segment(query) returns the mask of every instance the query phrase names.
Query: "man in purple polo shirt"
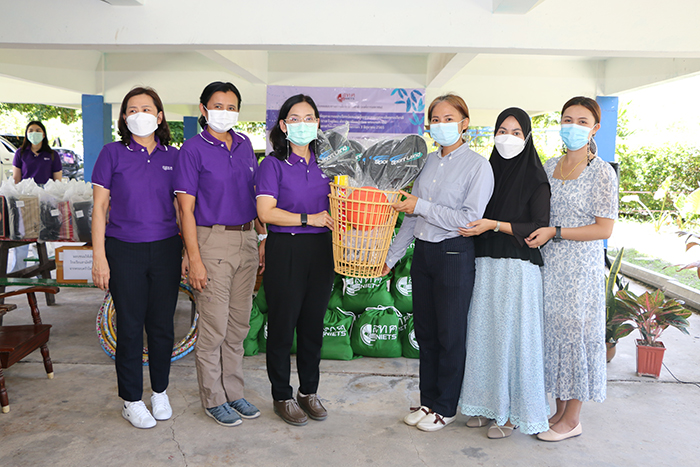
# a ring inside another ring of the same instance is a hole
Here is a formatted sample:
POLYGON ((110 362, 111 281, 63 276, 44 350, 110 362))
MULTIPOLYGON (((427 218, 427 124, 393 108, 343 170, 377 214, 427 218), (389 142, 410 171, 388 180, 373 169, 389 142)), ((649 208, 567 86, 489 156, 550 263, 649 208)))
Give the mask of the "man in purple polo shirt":
MULTIPOLYGON (((235 426, 242 423, 241 418, 250 419, 258 417, 261 412, 245 399, 242 363, 244 353, 242 343, 248 333, 253 291, 258 267, 263 265, 264 239, 262 234, 260 252, 252 222, 256 219, 254 179, 257 169, 257 163, 249 138, 232 130, 237 120, 241 100, 239 91, 232 83, 214 82, 205 88, 200 98, 200 124, 205 130, 186 141, 182 146, 176 171, 175 189, 179 203, 183 234, 189 263, 183 272, 194 289, 199 313, 199 325, 195 356, 201 402, 206 414, 223 426, 235 426)), ((264 227, 256 222, 256 230, 264 235, 264 227)))

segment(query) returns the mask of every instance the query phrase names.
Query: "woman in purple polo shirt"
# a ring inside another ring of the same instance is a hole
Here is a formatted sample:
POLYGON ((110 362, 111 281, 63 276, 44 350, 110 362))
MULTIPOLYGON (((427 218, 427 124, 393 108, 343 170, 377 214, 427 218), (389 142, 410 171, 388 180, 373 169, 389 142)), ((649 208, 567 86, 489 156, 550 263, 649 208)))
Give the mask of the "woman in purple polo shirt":
POLYGON ((38 185, 44 185, 49 179, 61 180, 62 176, 62 166, 60 156, 52 150, 49 144, 45 127, 40 121, 30 121, 25 130, 25 138, 20 148, 16 151, 13 161, 13 176, 15 183, 19 183, 22 179, 32 178, 38 185))
POLYGON ((259 218, 270 226, 266 249, 266 267, 263 278, 268 308, 267 369, 272 391, 274 410, 285 422, 294 425, 306 425, 308 416, 315 420, 324 420, 328 414, 317 396, 320 356, 323 337, 323 321, 328 304, 334 278, 331 233, 333 222, 329 214, 329 181, 316 164, 315 151, 309 144, 316 139, 320 113, 310 96, 299 94, 288 99, 281 107, 277 122, 269 134, 274 151, 262 161, 257 180, 257 209, 259 218), (300 384, 295 401, 290 383, 290 354, 295 328, 297 335, 297 364, 300 384))
POLYGON ((170 131, 164 115, 162 101, 152 88, 137 87, 131 90, 122 102, 118 124, 121 141, 105 145, 96 161, 92 175, 94 202, 92 223, 93 261, 92 277, 95 285, 104 290, 109 289, 115 305, 117 324, 116 366, 119 394, 124 401, 122 416, 138 428, 150 428, 156 425, 156 420, 167 420, 172 416, 167 390, 174 338, 173 319, 178 297, 182 244, 176 219, 176 204, 173 191, 174 168, 177 157, 177 149, 169 145, 170 131), (142 350, 144 325, 147 332, 152 414, 142 400, 142 350))
MULTIPOLYGON (((180 152, 175 183, 188 261, 182 268, 194 290, 199 314, 198 333, 195 356, 201 402, 206 414, 223 426, 236 426, 242 423, 241 418, 252 419, 260 416, 260 411, 244 398, 243 361, 243 342, 248 333, 253 291, 258 267, 263 265, 264 238, 259 249, 253 225, 256 218, 254 180, 258 165, 249 138, 232 130, 237 121, 241 98, 238 90, 232 83, 214 82, 205 87, 200 97, 200 124, 205 130, 184 142, 180 152)), ((255 228, 262 236, 265 228, 255 221, 255 228)))

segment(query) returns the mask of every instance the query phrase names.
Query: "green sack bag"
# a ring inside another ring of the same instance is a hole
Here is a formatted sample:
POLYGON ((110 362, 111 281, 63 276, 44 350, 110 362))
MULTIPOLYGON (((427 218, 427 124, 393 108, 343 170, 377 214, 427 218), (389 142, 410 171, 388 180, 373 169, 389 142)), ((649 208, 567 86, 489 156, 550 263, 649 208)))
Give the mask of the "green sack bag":
POLYGON ((343 309, 354 313, 358 315, 364 312, 366 308, 382 306, 393 306, 394 302, 390 292, 390 273, 389 275, 377 278, 363 278, 345 277, 343 280, 344 284, 343 291, 343 309))
POLYGON ((356 318, 354 314, 337 307, 334 309, 328 309, 324 318, 323 344, 321 350, 321 359, 346 360, 351 360, 355 358, 351 343, 351 334, 354 322, 356 318))
POLYGON ((401 357, 402 353, 401 343, 399 339, 399 328, 401 313, 393 306, 368 307, 363 314, 358 317, 352 331, 351 338, 352 349, 356 354, 371 357, 385 357, 390 358, 401 357))
POLYGON ((416 359, 419 358, 419 347, 415 335, 413 314, 407 314, 402 317, 399 328, 399 332, 402 349, 402 356, 408 358, 412 358, 416 359))
POLYGON ((251 356, 259 354, 259 343, 258 338, 263 325, 266 320, 265 316, 260 311, 257 305, 253 302, 250 318, 250 328, 247 337, 243 340, 244 356, 251 356))
MULTIPOLYGON (((263 324, 259 334, 258 339, 259 352, 266 352, 267 337, 268 331, 268 319, 266 313, 263 317, 263 324)), ((292 346, 290 350, 290 354, 296 354, 297 342, 297 338, 296 331, 295 329, 292 346)))
POLYGON ((328 305, 328 310, 334 310, 337 308, 343 308, 343 276, 336 274, 330 298, 328 305))
POLYGON ((398 262, 394 269, 394 274, 390 284, 390 292, 394 301, 394 305, 402 314, 413 313, 412 290, 412 284, 410 274, 411 265, 412 261, 412 257, 407 257, 398 262))
POLYGON ((261 313, 266 314, 268 311, 268 307, 265 294, 264 287, 265 286, 261 285, 254 299, 254 301, 258 306, 261 313))

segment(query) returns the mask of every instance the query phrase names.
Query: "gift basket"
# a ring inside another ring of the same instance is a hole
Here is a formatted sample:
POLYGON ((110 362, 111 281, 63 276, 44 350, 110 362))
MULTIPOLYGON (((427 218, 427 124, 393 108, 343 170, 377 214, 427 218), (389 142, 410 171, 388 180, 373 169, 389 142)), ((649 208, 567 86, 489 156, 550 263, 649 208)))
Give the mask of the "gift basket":
POLYGON ((427 146, 424 140, 417 135, 366 142, 365 145, 348 139, 349 126, 345 125, 325 132, 319 132, 317 162, 322 171, 335 181, 331 184, 330 211, 335 227, 333 231, 333 247, 335 271, 343 275, 353 277, 377 277, 381 275, 391 241, 398 214, 391 206, 400 200, 399 190, 407 186, 417 177, 425 162, 427 146))

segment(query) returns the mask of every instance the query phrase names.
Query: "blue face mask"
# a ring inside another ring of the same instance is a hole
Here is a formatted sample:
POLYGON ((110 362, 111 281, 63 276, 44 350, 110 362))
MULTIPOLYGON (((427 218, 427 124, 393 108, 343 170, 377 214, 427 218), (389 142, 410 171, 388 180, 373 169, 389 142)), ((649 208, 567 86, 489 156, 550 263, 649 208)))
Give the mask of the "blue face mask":
POLYGON ((431 138, 435 140, 439 144, 444 147, 448 147, 456 143, 461 136, 459 129, 459 124, 462 122, 451 122, 447 123, 435 123, 430 125, 430 132, 431 138))
POLYGON ((583 148, 589 141, 589 137, 591 130, 591 128, 574 124, 561 124, 560 135, 566 147, 570 150, 574 151, 583 148))
POLYGON ((287 123, 287 134, 286 139, 290 141, 297 146, 305 146, 317 138, 318 123, 316 122, 310 123, 300 122, 298 123, 287 123))

